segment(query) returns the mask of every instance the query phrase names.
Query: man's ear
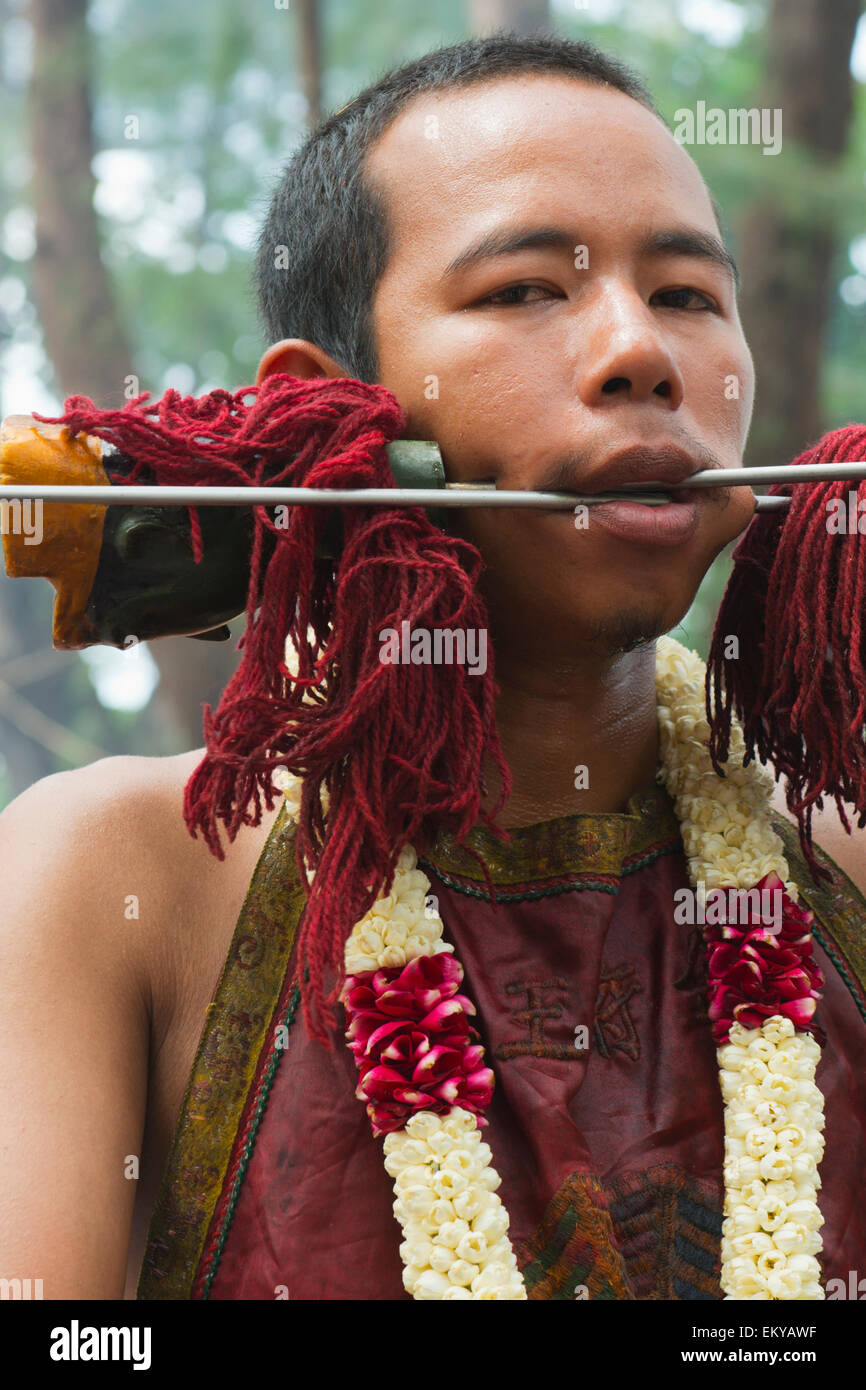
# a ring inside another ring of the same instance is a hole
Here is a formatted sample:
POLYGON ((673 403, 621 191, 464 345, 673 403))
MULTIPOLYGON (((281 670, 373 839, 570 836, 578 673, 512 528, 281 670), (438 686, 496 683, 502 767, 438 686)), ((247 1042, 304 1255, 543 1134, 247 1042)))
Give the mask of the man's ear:
POLYGON ((259 386, 270 375, 283 373, 302 379, 318 377, 343 378, 349 375, 337 362, 321 349, 306 340, 293 338, 279 341, 269 346, 261 359, 256 376, 255 385, 259 386))

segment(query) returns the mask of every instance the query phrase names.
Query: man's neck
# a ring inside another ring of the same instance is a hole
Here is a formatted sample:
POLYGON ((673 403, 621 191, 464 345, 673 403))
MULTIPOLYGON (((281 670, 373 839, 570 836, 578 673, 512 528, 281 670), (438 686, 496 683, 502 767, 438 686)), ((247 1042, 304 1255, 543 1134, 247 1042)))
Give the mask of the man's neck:
MULTIPOLYGON (((565 665, 524 665, 497 651, 496 677, 501 693, 497 703, 497 722, 504 755, 512 775, 513 791, 498 820, 505 829, 579 812, 622 812, 631 796, 652 782, 659 760, 654 644, 611 657, 592 657, 565 665)), ((493 807, 501 782, 490 761, 485 767, 490 793, 483 803, 487 810, 493 807)))

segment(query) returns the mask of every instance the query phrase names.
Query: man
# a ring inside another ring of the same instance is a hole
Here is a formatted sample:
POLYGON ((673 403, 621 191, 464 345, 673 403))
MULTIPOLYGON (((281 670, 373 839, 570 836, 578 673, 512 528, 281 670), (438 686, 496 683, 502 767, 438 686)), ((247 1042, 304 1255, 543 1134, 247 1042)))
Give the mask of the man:
MULTIPOLYGON (((411 436, 438 440, 450 478, 520 488, 625 486, 669 478, 674 467, 736 467, 741 463, 753 398, 753 367, 737 316, 735 272, 701 176, 628 74, 584 45, 496 38, 429 55, 331 119, 277 190, 261 244, 258 283, 272 338, 257 375, 359 376, 391 388, 408 414, 411 436)), ((206 1015, 236 923, 276 813, 240 833, 221 864, 186 833, 180 814, 182 790, 201 755, 162 759, 114 758, 44 780, 3 813, 2 1101, 6 1118, 0 1261, 4 1275, 38 1273, 47 1297, 112 1298, 133 1292, 160 1181, 206 1015)), ((745 485, 665 509, 674 519, 654 524, 647 509, 617 502, 580 529, 569 514, 468 510, 459 526, 481 551, 500 695, 496 720, 514 788, 500 821, 540 853, 535 827, 585 814, 600 835, 634 823, 659 762, 653 640, 680 623, 710 562, 748 523, 755 503, 745 485)), ((295 1030, 286 1057, 309 1096, 316 1122, 293 1113, 288 1134, 265 1131, 235 1212, 216 1240, 226 1259, 204 1291, 215 1297, 401 1297, 399 1275, 368 1285, 365 1271, 380 1268, 378 1231, 348 1232, 365 1189, 351 1188, 353 1155, 321 1146, 340 1082, 364 1125, 348 1054, 320 1063, 295 1030), (271 1200, 289 1216, 293 1190, 303 1192, 312 1246, 268 1251, 281 1213, 268 1207, 260 1225, 243 1203, 271 1200), (350 1211, 328 1207, 344 1184, 350 1211)), ((585 1077, 586 1063, 563 1052, 569 987, 546 995, 527 940, 525 960, 515 959, 500 1005, 516 1036, 492 1061, 507 1096, 515 1062, 525 1076, 585 1077)), ((623 957, 601 963, 589 951, 585 968, 604 984, 621 1026, 605 1029, 599 999, 584 1000, 597 1054, 622 1069, 653 1050, 653 1023, 628 1003, 652 987, 623 957)), ((673 1159, 653 1193, 707 1212, 705 1249, 691 1275, 655 1297, 719 1297, 712 1255, 719 1201, 673 1159)), ((587 1275, 590 1297, 651 1297, 653 1257, 587 1275)), ((574 1203, 581 1222, 642 1197, 643 1187, 604 1187, 589 1158, 574 1203)), ((860 836, 845 840, 833 818, 818 819, 816 839, 864 887, 860 836)), ((190 1297, 191 1287, 160 1294, 159 1277, 176 1267, 166 1221, 151 1236, 145 1296, 190 1297)), ((665 963, 670 985, 693 966, 674 952, 665 963)), ((529 1168, 544 1168, 545 1129, 530 1144, 529 1168)), ((527 1225, 526 1259, 545 1253, 527 1225)), ((467 965, 469 985, 478 992, 485 969, 467 965)), ((567 1281, 538 1296, 576 1296, 567 1281)), ((279 1124, 281 1111, 272 1097, 265 1123, 279 1124)), ((614 1250, 628 1218, 614 1214, 614 1250)), ((388 1213, 384 1187, 371 1205, 388 1213)), ((582 1134, 591 1148, 592 1114, 582 1134)))

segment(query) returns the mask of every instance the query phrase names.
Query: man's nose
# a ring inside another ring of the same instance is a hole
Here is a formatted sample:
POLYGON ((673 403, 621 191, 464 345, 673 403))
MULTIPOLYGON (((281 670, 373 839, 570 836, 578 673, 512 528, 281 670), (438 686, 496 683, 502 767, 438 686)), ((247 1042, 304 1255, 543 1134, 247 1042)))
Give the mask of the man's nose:
POLYGON ((586 305, 577 342, 577 382, 579 398, 588 406, 604 405, 614 398, 640 403, 656 398, 671 410, 677 409, 683 401, 684 383, 667 334, 657 320, 653 311, 632 288, 615 290, 597 295, 591 309, 586 305))

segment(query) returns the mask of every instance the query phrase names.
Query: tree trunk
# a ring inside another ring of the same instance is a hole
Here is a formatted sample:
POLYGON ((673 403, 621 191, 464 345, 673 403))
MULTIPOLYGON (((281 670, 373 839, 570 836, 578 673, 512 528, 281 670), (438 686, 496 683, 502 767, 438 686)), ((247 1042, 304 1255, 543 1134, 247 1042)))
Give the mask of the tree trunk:
MULTIPOLYGON (((747 462, 754 465, 787 463, 824 431, 821 412, 821 366, 831 290, 830 276, 837 238, 834 208, 822 203, 794 211, 768 189, 750 207, 741 225, 741 256, 743 268, 742 321, 756 362, 757 399, 747 462)), ((852 109, 850 56, 862 0, 773 0, 765 37, 767 57, 764 80, 754 105, 782 110, 784 144, 795 145, 821 165, 837 161, 845 151, 852 109)))
POLYGON ((322 54, 319 0, 298 0, 297 9, 298 19, 299 71, 301 87, 307 102, 306 126, 311 131, 322 119, 322 54))
POLYGON ((469 0, 468 13, 471 32, 475 35, 485 35, 499 29, 514 31, 522 35, 529 35, 542 31, 549 32, 553 26, 550 11, 549 0, 469 0))
POLYGON ((91 168, 94 153, 89 90, 89 35, 86 23, 86 0, 31 0, 30 14, 33 27, 34 58, 29 97, 29 122, 33 163, 32 202, 36 220, 36 247, 32 262, 33 289, 47 349, 64 394, 87 394, 103 406, 122 406, 124 377, 132 371, 130 351, 100 255, 100 242, 93 202, 95 183, 91 168))
POLYGON ((183 750, 198 746, 203 742, 203 707, 206 703, 215 709, 223 691, 239 660, 235 647, 244 623, 240 618, 232 625, 235 631, 231 640, 224 643, 214 643, 179 637, 164 638, 149 644, 149 650, 160 670, 160 682, 157 692, 159 717, 167 722, 170 735, 176 749, 183 750))
MULTIPOLYGON (((124 378, 134 371, 131 351, 100 252, 100 233, 93 202, 95 184, 91 168, 94 152, 90 90, 90 33, 86 24, 87 0, 30 0, 34 53, 28 110, 33 168, 31 199, 36 222, 36 249, 32 264, 34 292, 48 354, 54 365, 61 395, 87 394, 103 407, 124 405, 124 378)), ((184 639, 167 639, 150 647, 161 673, 160 687, 141 719, 154 730, 155 751, 178 751, 200 744, 202 736, 201 706, 206 701, 215 704, 237 661, 233 643, 216 645, 184 639)), ((28 696, 37 711, 51 716, 62 705, 73 674, 67 663, 64 674, 40 682, 38 692, 28 696)), ((11 623, 19 632, 7 655, 13 658, 34 647, 33 627, 18 620, 31 606, 12 603, 11 623)), ((51 750, 42 747, 34 754, 43 774, 51 750)), ((13 758, 16 791, 22 789, 18 774, 29 760, 13 758)), ((4 741, 21 740, 21 720, 6 732, 4 741)), ((47 622, 42 637, 49 642, 50 627, 47 622)), ((31 721, 34 735, 40 726, 36 717, 31 721)), ((65 700, 74 709, 78 701, 65 700)))

